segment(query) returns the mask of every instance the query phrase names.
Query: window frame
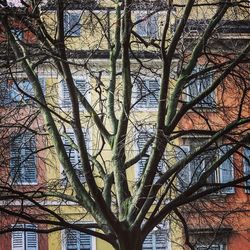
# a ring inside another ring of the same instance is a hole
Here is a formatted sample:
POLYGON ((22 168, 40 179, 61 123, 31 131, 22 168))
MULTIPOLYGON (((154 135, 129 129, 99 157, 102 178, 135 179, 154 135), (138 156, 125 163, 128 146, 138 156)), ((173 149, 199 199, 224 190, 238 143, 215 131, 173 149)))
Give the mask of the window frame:
MULTIPOLYGON (((223 182, 223 168, 222 170, 223 164, 224 164, 228 161, 230 161, 230 165, 231 169, 229 170, 232 172, 233 180, 235 177, 235 172, 233 163, 234 159, 232 154, 229 158, 224 161, 223 162, 207 179, 208 181, 211 175, 214 181, 209 183, 213 184, 214 183, 219 183, 223 184, 229 182, 223 182)), ((196 159, 194 159, 190 162, 188 164, 184 169, 180 171, 179 175, 181 174, 187 177, 188 177, 188 182, 181 185, 180 190, 186 190, 189 186, 194 184, 196 183, 198 179, 194 181, 192 178, 194 175, 191 171, 192 162, 196 159)), ((189 140, 189 145, 181 145, 178 147, 178 151, 182 151, 184 153, 187 155, 191 152, 190 143, 191 143, 189 140)), ((233 187, 227 187, 220 190, 220 194, 234 194, 235 192, 235 188, 233 187)), ((215 153, 216 159, 218 159, 218 157, 222 157, 222 153, 223 153, 221 148, 225 147, 229 147, 229 145, 222 145, 217 149, 215 153)), ((202 174, 202 172, 206 171, 206 163, 204 158, 202 161, 203 170, 199 172, 202 174)), ((207 139, 205 138, 196 138, 199 139, 207 139)), ((178 161, 182 158, 178 159, 178 155, 177 158, 178 161)), ((193 139, 191 138, 186 138, 189 139, 193 139)), ((195 172, 197 169, 196 167, 195 172)), ((183 179, 182 182, 183 184, 183 179)))
MULTIPOLYGON (((61 236, 62 240, 60 241, 62 242, 61 246, 61 250, 67 250, 67 236, 65 228, 63 231, 62 229, 61 236)), ((85 234, 88 235, 90 237, 91 241, 90 240, 91 244, 91 250, 96 250, 96 237, 95 237, 91 235, 85 234)), ((86 221, 82 223, 80 224, 86 224, 91 223, 90 221, 86 221)), ((79 234, 82 232, 73 229, 69 229, 69 230, 73 230, 77 232, 79 234)), ((79 249, 81 248, 77 249, 77 250, 81 250, 79 249)))
POLYGON ((135 110, 144 111, 155 111, 158 109, 159 101, 156 97, 160 95, 160 83, 159 78, 152 77, 152 78, 146 77, 148 78, 139 78, 139 80, 135 79, 134 80, 133 94, 134 106, 135 110), (151 91, 149 86, 150 82, 154 82, 158 84, 159 89, 151 91), (150 105, 150 98, 151 96, 155 99, 157 104, 155 105, 150 105), (145 97, 146 99, 145 104, 143 103, 141 103, 145 97), (139 88, 138 84, 139 85, 143 84, 142 88, 139 88), (145 90, 145 94, 141 93, 145 90))
MULTIPOLYGON (((87 135, 86 146, 88 153, 91 153, 92 151, 92 142, 91 133, 91 129, 88 129, 82 128, 82 130, 84 134, 85 138, 87 135)), ((63 182, 64 184, 64 178, 65 180, 65 184, 63 185, 66 185, 67 181, 67 176, 63 173, 64 171, 62 164, 60 164, 60 178, 63 182)), ((73 141, 76 143, 75 139, 76 140, 74 132, 72 128, 66 128, 66 134, 69 133, 70 133, 74 136, 73 141)), ((80 164, 78 163, 73 165, 72 165, 76 171, 83 171, 78 165, 80 164)), ((77 150, 72 148, 72 149, 76 155, 75 154, 74 158, 80 159, 79 151, 78 153, 77 150)), ((62 139, 64 147, 67 154, 67 151, 65 147, 66 143, 66 138, 62 136, 62 139)), ((85 182, 85 178, 83 174, 79 178, 78 174, 79 179, 81 182, 85 182)))
MULTIPOLYGON (((246 164, 247 162, 245 158, 244 157, 248 158, 248 161, 250 161, 250 157, 247 157, 250 156, 250 152, 250 148, 244 147, 243 150, 243 173, 245 177, 246 173, 248 175, 250 175, 250 163, 246 164), (249 154, 247 155, 246 155, 245 151, 248 150, 249 152, 249 154)), ((246 182, 245 180, 245 186, 249 186, 250 187, 250 180, 249 178, 246 182)), ((246 187, 245 190, 244 188, 246 194, 250 194, 250 188, 247 189, 246 187)))
POLYGON ((24 185, 26 186, 31 185, 29 186, 37 185, 38 183, 38 173, 37 154, 37 147, 36 138, 34 134, 32 137, 32 133, 26 131, 24 132, 19 134, 15 136, 15 140, 14 138, 12 142, 11 140, 10 149, 10 162, 9 166, 11 181, 14 185, 24 185), (30 141, 33 137, 34 139, 33 144, 34 142, 35 152, 32 152, 32 154, 21 156, 20 163, 18 163, 18 168, 20 168, 20 170, 17 170, 15 171, 15 175, 17 175, 19 171, 21 171, 21 173, 27 171, 21 164, 25 162, 27 162, 27 160, 30 156, 34 157, 34 166, 32 166, 35 170, 35 180, 33 180, 30 182, 28 182, 25 178, 25 181, 20 181, 17 179, 13 179, 11 172, 12 172, 12 168, 14 168, 16 167, 11 164, 15 164, 15 159, 14 160, 12 155, 13 153, 15 158, 16 153, 18 154, 18 152, 11 152, 13 151, 13 146, 16 139, 20 137, 20 135, 24 137, 21 138, 20 144, 16 147, 18 147, 17 150, 22 150, 22 148, 26 149, 28 147, 24 147, 25 141, 29 140, 30 141), (24 138, 26 140, 23 142, 24 138), (24 158, 24 160, 21 159, 24 158))
MULTIPOLYGON (((204 85, 202 85, 203 82, 207 82, 207 77, 201 78, 201 79, 198 77, 194 79, 193 79, 189 82, 187 87, 184 89, 186 89, 185 93, 186 97, 186 101, 189 103, 191 101, 198 95, 202 93, 213 84, 213 75, 215 75, 211 72, 208 73, 210 73, 208 76, 209 80, 209 84, 205 84, 208 86, 205 88, 204 89, 204 85), (197 91, 197 92, 194 98, 192 95, 192 91, 191 88, 193 86, 199 86, 203 88, 202 91, 197 91), (197 85, 197 82, 201 84, 197 85)), ((216 94, 215 90, 214 90, 201 101, 195 104, 194 108, 199 109, 213 109, 217 102, 216 99, 216 94), (204 103, 202 102, 208 98, 212 101, 208 103, 204 103)), ((192 74, 193 73, 198 73, 198 72, 203 70, 205 68, 201 66, 203 65, 197 65, 193 70, 192 74)))
POLYGON ((141 21, 135 25, 136 28, 136 32, 140 37, 145 38, 157 39, 159 36, 159 27, 158 23, 159 15, 158 13, 153 13, 155 14, 148 16, 150 15, 146 12, 148 11, 144 11, 140 10, 142 11, 137 11, 135 12, 136 18, 135 22, 141 21), (150 31, 150 26, 154 27, 155 28, 155 32, 150 31), (143 30, 140 28, 143 27, 143 30))
POLYGON ((80 37, 81 35, 81 27, 82 29, 81 22, 81 13, 78 11, 70 11, 68 10, 64 12, 64 35, 67 37, 80 37), (72 16, 76 16, 77 19, 78 17, 78 21, 72 24, 71 23, 70 24, 72 16))
MULTIPOLYGON (((62 110, 67 112, 71 110, 72 108, 72 106, 70 98, 68 89, 65 81, 63 80, 65 79, 61 79, 59 82, 59 106, 62 110), (67 89, 67 97, 69 104, 65 104, 65 98, 66 94, 64 92, 65 89, 67 89)), ((90 83, 88 77, 74 77, 73 79, 76 87, 78 82, 85 82, 87 87, 86 89, 80 89, 80 91, 84 91, 85 93, 84 95, 88 102, 91 102, 91 100, 90 83)), ((79 110, 82 112, 86 112, 85 108, 83 106, 79 100, 79 110)))
MULTIPOLYGON (((39 234, 37 232, 27 231, 23 231, 19 230, 21 231, 12 231, 11 238, 11 249, 14 250, 16 249, 21 250, 29 250, 27 240, 28 242, 27 235, 29 233, 33 233, 36 237, 36 244, 35 248, 32 249, 34 250, 38 250, 39 248, 39 234), (21 233, 22 235, 22 247, 14 248, 14 239, 13 234, 15 234, 16 233, 21 233)), ((12 227, 19 227, 26 228, 26 226, 31 226, 37 229, 37 225, 31 224, 17 224, 13 225, 12 223, 12 227)))

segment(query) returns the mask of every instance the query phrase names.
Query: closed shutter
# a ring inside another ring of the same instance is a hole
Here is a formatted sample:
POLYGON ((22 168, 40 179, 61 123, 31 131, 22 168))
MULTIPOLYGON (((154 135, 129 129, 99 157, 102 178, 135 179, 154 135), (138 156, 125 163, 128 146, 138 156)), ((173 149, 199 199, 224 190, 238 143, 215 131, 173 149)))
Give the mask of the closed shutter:
POLYGON ((11 100, 10 97, 10 92, 8 82, 4 81, 5 82, 1 82, 0 85, 0 106, 4 106, 9 104, 11 100))
POLYGON ((78 238, 78 232, 75 230, 66 230, 66 250, 77 250, 79 249, 78 238))
MULTIPOLYGON (((38 250, 38 237, 36 232, 26 231, 13 231, 12 234, 12 250, 38 250)), ((23 225, 16 225, 13 227, 18 228, 36 229, 36 226, 34 225, 29 224, 25 224, 23 225)))
MULTIPOLYGON (((232 156, 231 156, 223 162, 220 166, 220 182, 222 183, 226 183, 230 182, 234 180, 234 171, 233 164, 232 160, 233 160, 232 156)), ((226 146, 222 146, 220 149, 220 153, 221 157, 229 151, 231 147, 227 145, 226 146)), ((227 187, 222 190, 223 193, 234 193, 234 187, 227 187)))
MULTIPOLYGON (((35 232, 27 231, 25 232, 26 236, 26 249, 29 250, 37 250, 38 248, 38 240, 37 233, 35 232)), ((30 224, 26 224, 25 227, 25 228, 34 229, 37 227, 35 226, 30 224)))
MULTIPOLYGON (((71 163, 75 170, 77 175, 82 182, 85 180, 81 163, 80 155, 78 151, 72 147, 71 143, 66 137, 62 140, 64 140, 65 149, 67 154, 69 157, 71 163)), ((91 150, 90 149, 90 138, 89 131, 83 131, 84 136, 86 144, 87 151, 91 150)), ((73 131, 67 131, 67 134, 74 143, 76 144, 76 139, 73 131)))
MULTIPOLYGON (((138 135, 137 142, 137 147, 139 152, 141 152, 141 151, 145 145, 145 144, 149 139, 151 135, 150 132, 145 131, 141 131, 138 135)), ((148 156, 144 156, 139 160, 137 168, 137 177, 139 178, 143 175, 144 169, 148 160, 149 156, 147 155, 148 156)), ((151 148, 150 146, 148 150, 147 149, 147 154, 150 154, 151 148)))
POLYGON ((11 93, 11 100, 15 102, 19 102, 23 101, 26 102, 30 100, 30 96, 34 96, 34 90, 31 83, 27 80, 23 80, 18 83, 17 83, 19 88, 27 94, 23 94, 17 87, 14 83, 12 84, 11 93), (30 95, 28 96, 26 95, 30 95))
POLYGON ((13 180, 16 183, 22 184, 23 183, 36 183, 37 181, 36 159, 35 154, 36 149, 35 138, 32 134, 28 132, 24 132, 23 134, 19 135, 16 136, 13 140, 11 144, 11 148, 10 153, 11 157, 10 164, 10 173, 13 180))
POLYGON ((84 233, 80 232, 80 250, 91 250, 91 236, 84 233))
POLYGON ((149 80, 148 83, 148 88, 150 93, 148 97, 149 100, 148 107, 155 108, 158 106, 159 94, 159 82, 156 80, 149 80))
MULTIPOLYGON (((244 165, 244 174, 245 176, 249 175, 250 177, 250 148, 244 148, 244 156, 245 158, 243 159, 244 165)), ((250 193, 250 179, 246 181, 245 184, 248 188, 245 189, 246 193, 250 193)))
POLYGON ((163 229, 164 230, 158 230, 150 232, 145 239, 143 243, 143 245, 142 249, 145 250, 167 250, 168 248, 167 230, 163 229))
MULTIPOLYGON (((24 232, 22 231, 13 231, 12 234, 12 250, 24 250, 24 246, 25 242, 24 232)), ((15 226, 15 228, 23 228, 23 226, 21 225, 17 225, 19 226, 15 226)))
MULTIPOLYGON (((185 189, 190 185, 191 178, 189 177, 191 176, 190 169, 190 164, 188 164, 179 172, 178 179, 179 179, 178 183, 179 189, 183 191, 185 189)), ((188 146, 182 146, 178 148, 177 147, 176 153, 177 157, 177 161, 184 159, 189 153, 190 151, 190 147, 188 146)))
MULTIPOLYGON (((61 106, 64 108, 70 108, 72 106, 70 97, 69 92, 67 85, 63 79, 60 84, 61 84, 61 106)), ((86 81, 84 80, 76 80, 75 83, 78 90, 85 96, 88 94, 88 85, 86 81)), ((81 106, 80 108, 82 108, 81 106)))
POLYGON ((144 80, 136 83, 136 97, 137 107, 142 108, 157 108, 159 99, 159 83, 157 80, 153 79, 154 80, 144 80))

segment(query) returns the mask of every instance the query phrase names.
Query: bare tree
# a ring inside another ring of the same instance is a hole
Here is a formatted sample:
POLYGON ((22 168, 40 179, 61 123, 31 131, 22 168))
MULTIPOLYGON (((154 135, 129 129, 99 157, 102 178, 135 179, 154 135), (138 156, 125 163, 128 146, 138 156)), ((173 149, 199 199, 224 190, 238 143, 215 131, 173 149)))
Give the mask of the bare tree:
POLYGON ((184 230, 187 247, 194 248, 198 225, 202 228, 209 224, 213 229, 230 224, 225 216, 233 214, 245 216, 247 212, 240 209, 247 204, 230 204, 232 199, 249 187, 250 170, 249 153, 249 50, 249 1, 194 1, 142 1, 138 0, 110 1, 108 6, 96 1, 47 1, 32 0, 15 5, 1 0, 0 18, 1 26, 1 114, 0 121, 1 145, 0 210, 6 221, 2 223, 1 233, 13 231, 35 231, 39 233, 48 233, 65 229, 73 229, 108 241, 116 249, 142 249, 143 242, 149 233, 164 221, 176 221, 184 230), (60 207, 72 204, 79 209, 80 219, 74 222, 60 211, 60 207), (42 226, 22 228, 12 226, 24 222, 42 226), (89 214, 94 223, 81 224, 89 214), (198 220, 201 213, 204 220, 198 220), (218 213, 211 213, 217 209, 218 213))

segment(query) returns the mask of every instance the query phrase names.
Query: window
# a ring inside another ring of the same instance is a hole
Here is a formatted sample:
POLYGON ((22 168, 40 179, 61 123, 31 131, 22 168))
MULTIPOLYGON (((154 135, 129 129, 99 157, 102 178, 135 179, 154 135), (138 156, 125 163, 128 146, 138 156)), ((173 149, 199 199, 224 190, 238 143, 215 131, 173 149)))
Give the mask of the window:
MULTIPOLYGON (((196 157, 180 172, 179 177, 179 188, 183 191, 190 186, 198 182, 203 173, 209 169, 212 163, 218 159, 218 157, 222 157, 231 148, 227 144, 226 146, 222 146, 217 150, 209 150, 209 149, 196 157)), ((233 160, 231 156, 223 162, 218 169, 217 169, 208 176, 207 181, 209 183, 228 183, 234 179, 234 175, 233 160)), ((201 145, 201 141, 199 142, 192 141, 189 146, 183 146, 177 150, 177 159, 181 159, 187 156, 191 152, 201 145)), ((234 193, 234 187, 227 187, 223 189, 222 188, 221 193, 227 194, 234 193)))
POLYGON ((195 250, 224 250, 226 249, 224 245, 220 244, 214 244, 212 245, 198 245, 196 248, 195 246, 195 250))
POLYGON ((23 30, 17 29, 12 29, 11 31, 14 36, 16 40, 21 41, 19 40, 23 40, 24 36, 24 34, 23 30))
POLYGON ((0 83, 0 107, 3 106, 5 106, 9 104, 10 102, 10 98, 9 87, 7 81, 4 81, 0 83))
POLYGON ((12 139, 10 149, 10 174, 12 179, 14 183, 19 184, 33 184, 37 183, 36 155, 35 157, 36 151, 36 147, 35 138, 33 134, 29 132, 26 131, 12 139))
POLYGON ((157 108, 158 104, 160 87, 159 84, 158 80, 154 79, 149 79, 151 80, 146 80, 136 81, 136 85, 135 87, 136 89, 134 94, 135 96, 136 107, 139 108, 157 108))
POLYGON ((94 249, 93 245, 93 237, 84 233, 74 230, 73 230, 67 229, 69 230, 65 230, 65 250, 92 250, 94 249))
POLYGON ((156 228, 148 234, 143 243, 143 245, 142 249, 145 250, 167 250, 171 248, 169 248, 168 233, 166 227, 161 227, 161 225, 158 225, 162 228, 156 228))
POLYGON ((140 12, 136 20, 140 22, 136 25, 138 36, 139 34, 142 38, 143 37, 157 38, 158 34, 157 14, 152 15, 150 16, 149 17, 147 13, 140 12))
MULTIPOLYGON (((62 81, 60 82, 61 92, 61 96, 60 100, 62 108, 71 108, 72 106, 71 102, 68 88, 66 83, 64 82, 66 81, 62 81)), ((86 80, 81 80, 77 79, 79 80, 75 80, 75 85, 80 92, 86 97, 87 94, 87 99, 89 95, 88 88, 89 90, 89 85, 86 80)))
MULTIPOLYGON (((153 134, 154 133, 152 126, 151 128, 146 128, 138 133, 138 135, 136 139, 136 151, 137 153, 141 152, 143 148, 150 138, 152 138, 153 134)), ((152 147, 153 146, 149 146, 145 156, 144 156, 138 161, 136 171, 136 175, 138 179, 143 175, 144 169, 147 164, 147 162, 151 153, 152 147)), ((159 179, 160 175, 162 172, 164 167, 164 163, 163 160, 159 162, 158 169, 158 173, 156 174, 155 181, 158 179, 159 179)))
MULTIPOLYGON (((188 102, 192 100, 202 93, 209 87, 212 85, 213 81, 211 72, 207 73, 209 74, 203 74, 200 76, 198 76, 190 82, 189 83, 187 90, 187 100, 188 102)), ((215 93, 213 92, 203 98, 203 100, 196 104, 196 107, 207 108, 213 108, 215 103, 215 93)), ((199 66, 194 69, 192 73, 194 74, 197 73, 205 69, 203 67, 199 66)))
POLYGON ((77 13, 68 12, 64 13, 64 32, 66 36, 80 36, 80 31, 81 27, 80 22, 80 14, 78 13, 77 13))
MULTIPOLYGON (((38 237, 36 232, 28 231, 13 231, 12 234, 12 250, 38 250, 38 237)), ((36 227, 35 225, 27 224, 17 224, 19 225, 15 225, 14 228, 18 228, 35 229, 36 227)))
MULTIPOLYGON (((66 152, 68 154, 70 161, 76 172, 80 180, 81 181, 83 182, 85 180, 81 163, 80 158, 79 152, 75 149, 73 144, 75 143, 76 145, 76 140, 75 135, 73 131, 68 130, 66 133, 67 133, 67 137, 66 135, 63 139, 66 152)), ((88 131, 84 131, 84 136, 86 143, 86 147, 89 152, 90 149, 90 136, 88 131)), ((63 171, 63 176, 66 181, 66 177, 64 172, 63 171)))
MULTIPOLYGON (((22 80, 18 82, 17 81, 18 88, 14 82, 12 82, 12 86, 10 90, 10 97, 12 102, 17 103, 26 102, 26 103, 31 101, 30 98, 30 96, 34 97, 34 90, 31 82, 27 80, 22 80)), ((39 81, 41 85, 43 91, 45 94, 45 80, 41 78, 39 78, 39 81)))
MULTIPOLYGON (((243 159, 244 167, 244 175, 247 176, 245 175, 250 175, 250 149, 249 147, 245 147, 243 153, 245 158, 243 159)), ((250 193, 250 179, 246 181, 245 184, 248 188, 245 189, 246 194, 247 193, 250 193)))

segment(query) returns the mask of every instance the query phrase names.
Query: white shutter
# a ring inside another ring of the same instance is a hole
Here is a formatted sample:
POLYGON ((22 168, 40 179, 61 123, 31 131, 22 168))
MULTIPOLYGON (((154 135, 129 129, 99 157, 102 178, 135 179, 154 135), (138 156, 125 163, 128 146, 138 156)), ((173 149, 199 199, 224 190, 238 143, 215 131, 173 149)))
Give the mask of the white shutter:
MULTIPOLYGON (((24 250, 25 239, 24 238, 24 232, 22 231, 13 231, 12 234, 12 250, 24 250)), ((14 227, 16 228, 23 228, 23 225, 18 225, 16 226, 14 227)))
MULTIPOLYGON (((220 182, 222 183, 226 183, 230 182, 234 180, 234 173, 233 162, 232 164, 233 157, 231 156, 223 162, 220 166, 220 182)), ((230 146, 226 145, 220 148, 220 153, 221 157, 225 154, 230 150, 230 146)), ((234 193, 234 187, 227 187, 222 190, 223 193, 234 193)))
POLYGON ((4 81, 2 82, 0 82, 0 106, 4 106, 9 104, 11 100, 10 97, 9 85, 8 82, 4 81))
POLYGON ((91 236, 81 232, 79 232, 80 236, 80 250, 91 250, 91 236))
MULTIPOLYGON (((151 135, 150 136, 150 132, 145 131, 141 131, 138 135, 137 142, 136 141, 137 145, 138 152, 142 152, 141 151, 145 145, 145 144, 148 140, 151 135)), ((137 178, 140 178, 142 175, 144 171, 144 169, 148 160, 148 156, 144 156, 139 160, 137 168, 137 178)), ((151 147, 149 147, 148 151, 147 149, 147 154, 151 151, 151 147)))
POLYGON ((151 233, 149 233, 145 239, 143 243, 142 249, 145 250, 153 250, 153 234, 151 233))
POLYGON ((155 236, 155 249, 158 250, 167 250, 168 246, 168 239, 167 230, 158 230, 154 232, 155 236))
MULTIPOLYGON (((27 231, 25 232, 26 236, 26 249, 29 250, 37 250, 38 248, 38 240, 37 233, 35 232, 27 231)), ((26 224, 25 227, 25 228, 34 229, 37 227, 35 226, 30 224, 26 224)))
MULTIPOLYGON (((245 176, 250 175, 250 148, 244 148, 244 157, 246 158, 243 158, 244 168, 244 174, 245 176)), ((245 190, 246 193, 250 193, 250 179, 246 181, 245 184, 247 186, 249 187, 246 189, 245 190)))
POLYGON ((156 80, 149 80, 148 83, 148 88, 150 92, 150 94, 148 96, 149 101, 148 103, 148 107, 152 108, 156 108, 158 106, 159 94, 159 82, 156 80))
POLYGON ((79 240, 78 234, 79 233, 75 230, 66 230, 66 250, 71 250, 71 249, 77 250, 79 249, 78 238, 79 240))
POLYGON ((35 156, 34 152, 36 149, 35 139, 33 135, 32 137, 32 134, 26 132, 24 135, 24 145, 23 145, 25 154, 23 156, 23 160, 22 158, 23 163, 22 165, 23 177, 23 181, 29 183, 36 183, 37 181, 37 173, 35 156))
MULTIPOLYGON (((184 167, 179 173, 178 177, 179 181, 178 180, 179 187, 182 191, 187 188, 190 184, 191 179, 190 176, 191 176, 190 169, 190 163, 185 166, 184 167)), ((188 146, 180 146, 180 147, 176 149, 177 159, 177 160, 181 160, 185 158, 189 153, 190 151, 190 147, 188 146)))

